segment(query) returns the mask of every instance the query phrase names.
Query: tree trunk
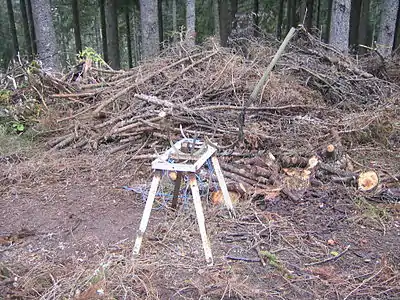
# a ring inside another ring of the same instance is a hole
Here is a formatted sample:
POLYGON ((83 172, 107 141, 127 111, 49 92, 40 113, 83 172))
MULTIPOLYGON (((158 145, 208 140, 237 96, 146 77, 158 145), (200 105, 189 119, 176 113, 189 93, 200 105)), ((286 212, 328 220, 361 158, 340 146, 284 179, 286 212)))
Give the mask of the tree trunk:
POLYGON ((231 0, 231 29, 236 29, 237 26, 237 22, 236 15, 238 11, 238 0, 231 0))
POLYGON ((333 0, 328 0, 328 12, 326 25, 325 32, 325 42, 329 43, 330 35, 330 27, 332 20, 332 16, 333 0))
POLYGON ((227 46, 227 43, 228 37, 230 33, 229 27, 230 23, 229 12, 229 5, 228 0, 220 0, 220 14, 219 12, 220 20, 220 42, 223 47, 227 46))
POLYGON ((279 5, 278 13, 277 28, 277 33, 276 31, 277 39, 279 39, 280 40, 282 36, 283 17, 284 7, 284 1, 286 0, 280 0, 279 5))
POLYGON ((351 6, 350 19, 350 27, 349 40, 349 44, 351 47, 358 46, 359 42, 359 31, 360 25, 361 5, 361 0, 352 0, 351 6))
POLYGON ((316 24, 316 28, 320 29, 319 26, 320 28, 320 24, 321 8, 321 0, 317 0, 317 11, 316 24))
POLYGON ((212 0, 213 2, 213 10, 214 28, 214 33, 215 37, 220 38, 220 26, 219 9, 219 0, 212 0))
POLYGON ((32 11, 31 0, 26 0, 26 7, 28 20, 30 33, 31 41, 31 46, 32 52, 34 56, 37 54, 37 50, 36 35, 34 25, 34 23, 32 11))
POLYGON ((69 39, 66 34, 62 33, 60 39, 59 38, 60 44, 60 48, 61 52, 60 55, 61 63, 62 67, 65 67, 67 65, 68 55, 68 50, 67 50, 69 39))
POLYGON ((29 23, 28 19, 27 8, 25 0, 20 0, 20 8, 23 26, 25 43, 25 47, 27 51, 28 56, 30 60, 33 59, 33 53, 32 44, 29 27, 29 23))
POLYGON ((378 27, 379 17, 377 17, 380 13, 381 7, 378 5, 373 5, 376 6, 371 8, 372 15, 373 16, 371 24, 372 30, 368 32, 368 37, 371 42, 371 46, 374 47, 376 46, 377 39, 377 35, 376 31, 380 29, 376 27, 378 27), (375 11, 372 12, 372 9, 373 10, 375 11))
POLYGON ((254 36, 258 36, 259 34, 259 0, 253 0, 253 26, 254 36))
POLYGON ((95 26, 94 30, 95 34, 96 47, 95 48, 97 53, 100 53, 101 51, 101 37, 100 39, 101 33, 100 34, 101 28, 101 23, 100 25, 98 15, 99 14, 95 13, 94 18, 94 22, 95 26))
POLYGON ((37 40, 37 49, 39 58, 42 62, 44 68, 49 69, 55 71, 59 71, 61 66, 60 64, 59 53, 57 47, 57 43, 55 31, 52 17, 50 4, 49 0, 32 0, 32 12, 34 23, 35 32, 37 40))
POLYGON ((162 48, 162 43, 164 40, 163 32, 164 32, 163 24, 164 24, 163 18, 162 1, 163 0, 158 0, 158 11, 159 29, 159 34, 160 48, 162 48))
POLYGON ((399 0, 383 0, 381 11, 380 21, 378 34, 377 41, 378 47, 378 51, 383 55, 381 56, 386 57, 390 55, 394 44, 395 30, 397 14, 399 7, 399 0))
POLYGON ((107 8, 106 12, 107 36, 107 47, 109 59, 109 63, 112 68, 117 70, 120 69, 120 60, 119 45, 118 28, 117 5, 116 0, 106 0, 106 4, 107 8))
POLYGON ((140 29, 139 26, 140 21, 139 19, 140 9, 138 5, 136 6, 135 4, 131 17, 132 15, 132 22, 130 22, 134 25, 133 28, 133 41, 132 41, 134 46, 133 53, 133 64, 136 66, 140 58, 140 52, 139 37, 138 37, 140 29))
POLYGON ((291 12, 293 20, 293 27, 297 27, 297 26, 300 22, 299 23, 300 18, 299 20, 298 8, 300 5, 299 1, 302 1, 300 0, 293 0, 292 12, 291 12))
POLYGON ((304 24, 302 25, 306 26, 305 21, 307 11, 305 10, 307 9, 306 0, 298 0, 300 1, 298 9, 299 15, 299 23, 304 24))
POLYGON ((74 29, 75 43, 76 53, 78 53, 82 51, 82 46, 80 30, 80 24, 79 11, 79 7, 78 0, 72 0, 72 7, 73 23, 74 29))
POLYGON ((186 39, 190 46, 195 44, 195 38, 196 34, 195 27, 195 22, 196 18, 195 11, 195 0, 186 0, 186 5, 187 3, 186 10, 186 24, 187 30, 186 35, 186 39))
POLYGON ((15 56, 18 54, 19 50, 19 48, 17 34, 15 23, 14 14, 12 4, 12 0, 7 0, 7 6, 9 22, 10 30, 12 36, 13 48, 13 56, 15 56))
POLYGON ((131 31, 130 12, 128 8, 125 8, 125 16, 126 28, 127 32, 126 35, 127 41, 126 39, 127 44, 128 56, 128 62, 129 68, 131 68, 133 67, 132 50, 131 31))
POLYGON ((332 13, 332 18, 330 26, 330 44, 338 49, 346 54, 348 51, 348 46, 350 22, 350 18, 351 0, 333 0, 332 13))
POLYGON ((177 5, 176 1, 178 0, 172 0, 172 22, 173 30, 174 40, 177 33, 177 5))
POLYGON ((108 53, 107 42, 108 44, 107 37, 107 30, 105 14, 105 0, 99 0, 100 9, 101 27, 102 43, 103 53, 103 57, 104 61, 108 62, 108 53))
MULTIPOLYGON (((360 45, 372 46, 370 40, 369 42, 368 33, 370 25, 369 21, 370 9, 370 0, 363 0, 361 4, 359 20, 358 33, 358 39, 357 44, 360 45)), ((364 53, 367 51, 364 47, 359 47, 359 53, 364 53)))
POLYGON ((314 5, 314 0, 306 0, 306 11, 305 26, 308 31, 311 31, 313 21, 314 5))
POLYGON ((288 0, 287 3, 287 33, 290 29, 291 28, 296 26, 296 0, 288 0))
POLYGON ((398 9, 396 25, 396 31, 394 45, 394 50, 395 50, 399 47, 400 41, 400 6, 398 9))
POLYGON ((140 13, 141 27, 142 49, 142 58, 147 58, 155 56, 159 53, 159 34, 157 0, 140 0, 140 13))

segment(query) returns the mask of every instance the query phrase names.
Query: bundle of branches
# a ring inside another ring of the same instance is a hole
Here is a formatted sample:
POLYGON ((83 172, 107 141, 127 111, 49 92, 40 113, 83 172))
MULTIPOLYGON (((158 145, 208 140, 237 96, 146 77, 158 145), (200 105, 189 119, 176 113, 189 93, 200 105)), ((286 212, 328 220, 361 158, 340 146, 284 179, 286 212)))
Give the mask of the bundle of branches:
MULTIPOLYGON (((283 56, 278 63, 278 70, 286 74, 290 73, 305 85, 320 92, 328 103, 337 107, 348 109, 355 109, 360 108, 360 105, 375 105, 383 101, 399 88, 397 85, 390 82, 388 77, 382 76, 382 68, 376 66, 376 63, 371 63, 371 59, 381 61, 381 57, 375 52, 365 57, 353 57, 342 53, 330 45, 323 42, 319 39, 302 29, 299 29, 295 38, 289 46, 290 51, 283 56)), ((240 37, 235 41, 231 41, 232 46, 244 55, 264 66, 269 57, 265 57, 265 54, 270 52, 264 48, 277 49, 277 42, 266 36, 261 40, 252 40, 247 37, 240 37)))
POLYGON ((4 71, 4 73, 2 73, 0 68, 0 90, 15 90, 26 82, 26 76, 27 78, 26 70, 29 66, 29 62, 24 58, 18 55, 14 58, 16 59, 11 60, 8 66, 4 71))
POLYGON ((389 81, 399 86, 400 80, 399 72, 400 68, 400 48, 394 51, 391 56, 386 57, 382 56, 378 49, 369 49, 370 51, 365 54, 364 53, 359 61, 359 63, 362 69, 372 74, 376 77, 380 78, 386 81, 389 81))
POLYGON ((295 152, 299 154, 312 151, 323 141, 329 140, 332 127, 340 134, 369 130, 370 126, 380 123, 391 109, 387 107, 377 108, 377 104, 385 101, 398 88, 359 69, 352 59, 343 55, 309 35, 299 31, 297 38, 289 47, 264 87, 258 100, 250 102, 250 95, 276 50, 276 42, 247 41, 247 58, 234 50, 217 47, 212 41, 204 46, 190 49, 181 44, 167 50, 159 57, 126 71, 118 71, 91 68, 86 73, 86 81, 72 82, 55 79, 50 85, 51 77, 47 76, 45 81, 39 79, 34 83, 42 85, 35 90, 47 91, 59 110, 69 114, 56 120, 66 129, 66 134, 48 143, 53 150, 69 146, 94 149, 107 144, 112 153, 122 150, 136 154, 138 158, 149 158, 183 135, 202 139, 206 137, 223 146, 230 145, 240 137, 242 143, 235 143, 237 149, 256 150, 267 148, 276 151, 295 152), (369 107, 375 107, 370 113, 364 111, 369 107), (243 116, 246 108, 246 118, 244 123, 243 116))

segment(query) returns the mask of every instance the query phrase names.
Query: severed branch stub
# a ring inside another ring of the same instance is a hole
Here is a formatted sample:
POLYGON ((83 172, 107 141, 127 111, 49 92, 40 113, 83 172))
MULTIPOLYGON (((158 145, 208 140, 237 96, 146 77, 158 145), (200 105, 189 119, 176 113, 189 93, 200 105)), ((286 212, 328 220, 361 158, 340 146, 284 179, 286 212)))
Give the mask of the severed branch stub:
POLYGON ((325 154, 328 159, 335 159, 336 153, 336 149, 334 145, 330 144, 326 147, 325 154))

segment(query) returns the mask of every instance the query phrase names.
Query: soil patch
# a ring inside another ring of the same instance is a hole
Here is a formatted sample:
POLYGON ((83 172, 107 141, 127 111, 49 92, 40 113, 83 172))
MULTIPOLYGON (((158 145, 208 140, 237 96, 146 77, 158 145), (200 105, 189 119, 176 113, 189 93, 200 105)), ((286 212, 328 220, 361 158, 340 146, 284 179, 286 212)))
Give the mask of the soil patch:
MULTIPOLYGON (((399 292, 399 259, 400 219, 396 204, 378 204, 356 197, 353 189, 339 186, 314 188, 307 191, 301 202, 296 203, 282 195, 271 201, 239 202, 237 219, 230 219, 224 208, 204 202, 208 233, 211 241, 215 262, 213 267, 206 267, 194 212, 190 203, 176 214, 166 208, 153 211, 140 258, 132 261, 131 252, 144 204, 141 196, 122 187, 150 181, 149 171, 141 172, 141 181, 130 172, 139 167, 126 156, 113 157, 112 162, 108 155, 85 155, 75 156, 65 153, 36 156, 24 162, 8 165, 8 184, 2 184, 1 247, 2 297, 21 299, 37 298, 54 299, 69 297, 80 299, 110 299, 114 298, 141 299, 283 299, 368 299, 372 296, 381 299, 396 299, 399 292)), ((140 170, 149 170, 146 163, 140 170)))

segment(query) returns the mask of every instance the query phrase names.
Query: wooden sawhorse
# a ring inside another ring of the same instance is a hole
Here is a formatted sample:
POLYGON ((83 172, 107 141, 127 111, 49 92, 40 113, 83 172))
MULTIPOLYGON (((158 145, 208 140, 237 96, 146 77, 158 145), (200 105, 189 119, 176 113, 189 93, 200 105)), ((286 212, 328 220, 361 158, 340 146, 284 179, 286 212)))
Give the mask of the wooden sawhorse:
POLYGON ((191 139, 182 139, 176 143, 162 155, 152 162, 152 167, 155 171, 148 196, 133 250, 133 255, 138 255, 140 251, 142 240, 148 224, 151 212, 161 178, 161 170, 176 171, 177 175, 171 207, 176 208, 183 173, 188 174, 195 209, 205 255, 206 261, 208 265, 213 265, 213 258, 210 243, 206 231, 204 215, 200 197, 200 193, 196 177, 196 173, 210 157, 218 180, 219 186, 222 192, 225 204, 231 216, 234 215, 234 210, 226 184, 217 158, 215 155, 217 149, 207 144, 191 139), (192 154, 187 154, 183 152, 188 145, 192 154), (170 158, 179 161, 175 163, 167 162, 170 158))

